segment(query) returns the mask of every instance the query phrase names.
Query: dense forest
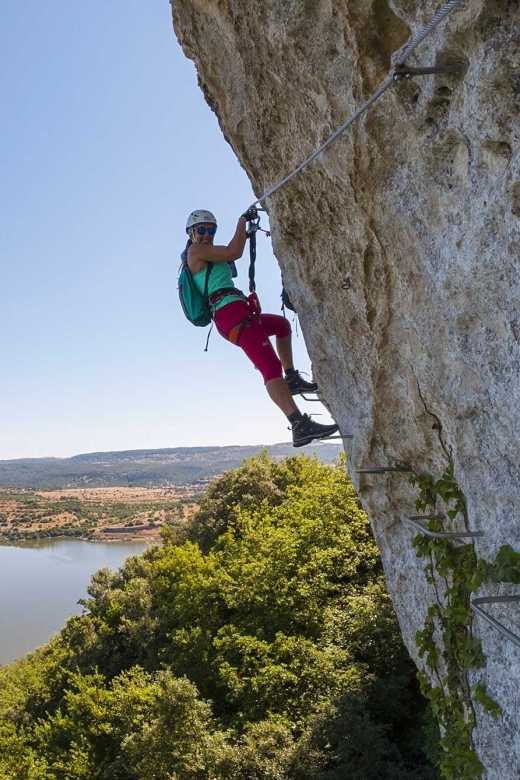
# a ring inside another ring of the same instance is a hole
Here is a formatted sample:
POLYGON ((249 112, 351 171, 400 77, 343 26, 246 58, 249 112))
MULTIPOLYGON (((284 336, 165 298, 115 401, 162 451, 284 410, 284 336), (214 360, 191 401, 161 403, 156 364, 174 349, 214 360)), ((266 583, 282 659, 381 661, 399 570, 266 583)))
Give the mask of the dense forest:
POLYGON ((45 646, 0 671, 0 776, 4 780, 355 780, 437 780, 435 765, 438 736, 418 689, 413 666, 405 650, 385 586, 380 558, 366 517, 361 510, 343 461, 329 467, 303 455, 276 462, 261 454, 213 482, 189 524, 164 530, 162 544, 128 560, 119 571, 100 570, 92 578, 82 616, 71 617, 62 631, 45 646))

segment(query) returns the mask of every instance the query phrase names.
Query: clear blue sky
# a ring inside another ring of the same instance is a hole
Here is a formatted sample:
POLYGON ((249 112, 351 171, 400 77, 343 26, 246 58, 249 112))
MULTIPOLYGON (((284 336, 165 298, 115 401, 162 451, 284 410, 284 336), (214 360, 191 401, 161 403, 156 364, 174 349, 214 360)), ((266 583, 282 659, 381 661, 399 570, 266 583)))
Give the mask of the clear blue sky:
MULTIPOLYGON (((290 440, 285 418, 268 400, 261 378, 242 353, 213 333, 208 354, 204 353, 206 332, 187 323, 177 302, 176 281, 186 217, 193 208, 211 208, 219 217, 219 237, 228 242, 240 214, 254 199, 250 185, 197 86, 195 68, 184 56, 174 36, 168 0, 89 2, 5 0, 0 4, 0 165, 1 195, 0 222, 0 458, 64 456, 93 451, 204 445, 271 443, 290 440)), ((280 275, 267 238, 259 237, 258 286, 264 309, 279 312, 280 275)), ((298 367, 310 370, 302 337, 295 340, 298 367)), ((247 287, 247 258, 240 263, 239 285, 247 287)))

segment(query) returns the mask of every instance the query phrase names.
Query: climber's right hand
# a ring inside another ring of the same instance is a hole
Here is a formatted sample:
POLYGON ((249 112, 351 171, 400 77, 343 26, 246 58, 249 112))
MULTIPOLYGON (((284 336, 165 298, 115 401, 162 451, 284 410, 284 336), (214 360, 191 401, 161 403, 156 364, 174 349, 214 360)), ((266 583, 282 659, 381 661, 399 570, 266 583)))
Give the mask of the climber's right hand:
POLYGON ((258 211, 256 207, 254 206, 250 206, 241 216, 244 218, 249 222, 257 219, 258 217, 258 211))

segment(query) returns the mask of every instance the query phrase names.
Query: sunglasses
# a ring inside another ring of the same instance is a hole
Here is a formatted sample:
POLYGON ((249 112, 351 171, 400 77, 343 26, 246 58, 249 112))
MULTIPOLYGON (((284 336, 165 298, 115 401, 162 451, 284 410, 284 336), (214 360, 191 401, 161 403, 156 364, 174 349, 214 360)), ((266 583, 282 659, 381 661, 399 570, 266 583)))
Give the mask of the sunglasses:
POLYGON ((204 236, 207 231, 210 236, 214 236, 216 234, 217 228, 215 227, 211 227, 207 228, 203 226, 200 226, 196 228, 197 235, 204 236))

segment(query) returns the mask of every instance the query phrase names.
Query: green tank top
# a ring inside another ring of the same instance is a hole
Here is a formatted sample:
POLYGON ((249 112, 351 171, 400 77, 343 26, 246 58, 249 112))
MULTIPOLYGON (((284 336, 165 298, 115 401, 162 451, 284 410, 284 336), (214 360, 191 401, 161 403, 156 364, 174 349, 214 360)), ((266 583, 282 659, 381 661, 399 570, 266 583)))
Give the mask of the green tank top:
MULTIPOLYGON (((232 270, 226 261, 219 263, 213 263, 213 268, 209 275, 208 290, 208 295, 220 289, 235 287, 232 280, 232 270)), ((198 291, 203 295, 204 293, 207 269, 204 269, 191 277, 198 291)), ((237 289, 235 294, 231 293, 218 302, 214 309, 217 310, 239 297, 244 297, 242 293, 237 289)))

